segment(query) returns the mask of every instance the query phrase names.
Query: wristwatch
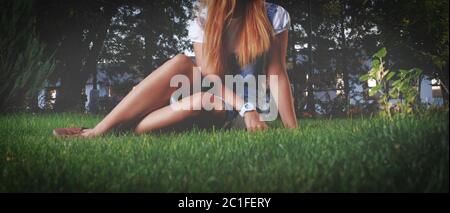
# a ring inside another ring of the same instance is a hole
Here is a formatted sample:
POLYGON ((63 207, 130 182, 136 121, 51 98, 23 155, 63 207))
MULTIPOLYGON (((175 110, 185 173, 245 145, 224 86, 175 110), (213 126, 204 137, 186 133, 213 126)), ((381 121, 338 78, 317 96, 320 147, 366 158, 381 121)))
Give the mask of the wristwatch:
POLYGON ((239 113, 241 117, 244 117, 244 114, 247 112, 251 111, 256 110, 256 107, 251 103, 248 102, 244 104, 241 109, 239 113))

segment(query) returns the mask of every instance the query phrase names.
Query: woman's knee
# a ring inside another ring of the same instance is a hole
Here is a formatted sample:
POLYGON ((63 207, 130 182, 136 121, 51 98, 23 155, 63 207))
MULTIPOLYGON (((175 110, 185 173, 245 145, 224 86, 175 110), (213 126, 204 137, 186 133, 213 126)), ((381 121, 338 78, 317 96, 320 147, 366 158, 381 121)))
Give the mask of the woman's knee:
POLYGON ((183 54, 179 54, 177 55, 171 59, 174 63, 178 65, 182 65, 188 67, 193 67, 194 64, 192 60, 187 56, 183 54))
POLYGON ((179 54, 177 55, 171 59, 170 59, 169 63, 172 68, 171 72, 166 73, 171 76, 179 75, 183 75, 189 77, 187 78, 192 79, 192 72, 194 64, 192 60, 187 56, 183 54, 179 54))

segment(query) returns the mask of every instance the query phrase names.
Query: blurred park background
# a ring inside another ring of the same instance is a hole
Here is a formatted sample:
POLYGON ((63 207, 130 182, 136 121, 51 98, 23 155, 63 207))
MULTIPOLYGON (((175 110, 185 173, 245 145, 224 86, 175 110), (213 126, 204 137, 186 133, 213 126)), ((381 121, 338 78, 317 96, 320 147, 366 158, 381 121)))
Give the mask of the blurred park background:
POLYGON ((130 132, 89 139, 73 138, 61 140, 50 134, 55 127, 94 126, 139 82, 172 56, 182 52, 193 58, 192 46, 187 39, 186 26, 194 16, 194 0, 0 0, 0 139, 0 192, 7 192, 448 192, 449 179, 448 114, 449 59, 448 54, 449 0, 268 0, 284 7, 291 16, 287 61, 300 128, 289 130, 282 128, 281 122, 271 122, 269 131, 248 134, 244 131, 208 130, 195 129, 180 133, 134 135, 130 132))
MULTIPOLYGON (((2 113, 22 111, 33 112, 73 112, 106 113, 120 101, 136 84, 164 62, 179 52, 193 57, 192 47, 187 38, 186 26, 195 15, 193 8, 195 1, 187 0, 162 0, 158 1, 128 0, 6 0, 0 2, 1 81, 0 90, 2 113)), ((288 52, 288 71, 295 97, 295 106, 298 117, 342 117, 374 114, 383 111, 396 111, 412 112, 448 106, 449 67, 448 46, 449 6, 448 0, 268 0, 284 7, 291 15, 288 52)))

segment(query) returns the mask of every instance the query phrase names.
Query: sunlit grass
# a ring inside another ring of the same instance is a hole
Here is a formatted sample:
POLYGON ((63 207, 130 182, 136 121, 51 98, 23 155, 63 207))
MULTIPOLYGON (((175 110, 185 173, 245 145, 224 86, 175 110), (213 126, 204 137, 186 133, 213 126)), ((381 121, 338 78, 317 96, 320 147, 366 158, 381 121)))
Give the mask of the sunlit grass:
POLYGON ((79 114, 34 115, 26 114, 0 116, 0 191, 7 192, 448 192, 449 173, 448 114, 444 113, 395 118, 392 122, 381 118, 316 120, 300 120, 300 128, 296 130, 284 130, 276 122, 268 132, 249 133, 241 131, 197 130, 182 133, 135 135, 113 135, 92 139, 56 139, 51 135, 52 128, 70 126, 93 126, 101 117, 79 114))

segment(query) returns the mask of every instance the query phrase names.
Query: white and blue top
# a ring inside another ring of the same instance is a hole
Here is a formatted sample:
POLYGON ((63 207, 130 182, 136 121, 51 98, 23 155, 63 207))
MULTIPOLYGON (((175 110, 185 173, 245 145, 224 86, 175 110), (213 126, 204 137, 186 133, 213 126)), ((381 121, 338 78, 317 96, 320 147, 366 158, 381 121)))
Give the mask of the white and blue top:
MULTIPOLYGON (((288 12, 281 6, 271 3, 266 2, 266 10, 268 18, 272 25, 275 34, 279 34, 289 29, 290 25, 290 17, 288 12)), ((206 7, 203 7, 197 14, 195 19, 191 20, 188 26, 188 37, 192 43, 204 43, 204 27, 208 13, 206 7)), ((231 73, 239 74, 245 78, 248 75, 253 75, 257 80, 257 75, 262 73, 263 69, 264 71, 266 54, 257 58, 254 63, 245 66, 244 68, 240 68, 236 60, 236 56, 232 57, 233 60, 230 62, 232 69, 231 73)), ((237 33, 237 25, 240 21, 240 17, 238 18, 232 18, 226 32, 225 38, 228 41, 233 41, 237 33)), ((247 83, 244 88, 244 94, 237 94, 247 102, 251 102, 257 107, 256 98, 251 96, 256 95, 256 88, 249 88, 247 83)), ((227 44, 233 44, 233 42, 224 42, 227 44)), ((230 48, 230 52, 235 52, 230 47, 226 48, 230 48)), ((231 106, 227 106, 228 109, 231 106)))
MULTIPOLYGON (((267 16, 273 27, 275 34, 278 34, 286 30, 290 27, 290 17, 288 12, 282 7, 278 5, 271 3, 266 3, 267 16)), ((191 20, 188 26, 188 37, 191 42, 203 43, 204 37, 204 26, 206 21, 207 13, 207 7, 203 7, 197 14, 196 18, 193 20, 191 20)), ((236 20, 240 18, 235 18, 237 19, 232 19, 232 25, 234 20, 236 20)))

